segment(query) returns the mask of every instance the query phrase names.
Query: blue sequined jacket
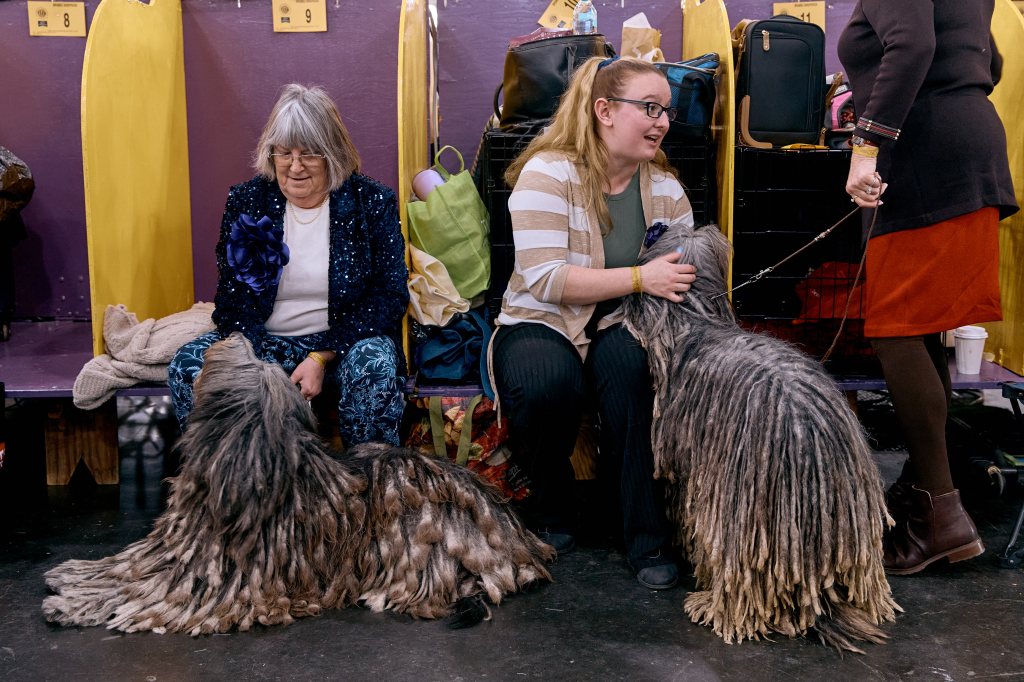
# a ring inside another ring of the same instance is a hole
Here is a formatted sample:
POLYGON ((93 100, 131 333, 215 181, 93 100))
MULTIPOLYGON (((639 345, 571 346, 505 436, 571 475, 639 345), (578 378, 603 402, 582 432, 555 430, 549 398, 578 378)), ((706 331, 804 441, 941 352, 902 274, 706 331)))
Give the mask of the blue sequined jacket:
MULTIPOLYGON (((384 335, 391 337, 401 350, 400 336, 401 322, 408 305, 407 272, 404 240, 401 233, 396 199, 392 190, 365 175, 353 174, 341 187, 330 194, 330 229, 328 319, 329 329, 320 333, 323 341, 316 344, 317 349, 336 351, 342 357, 355 342, 365 338, 384 335)), ((213 320, 223 334, 239 330, 249 339, 258 354, 267 335, 264 324, 272 312, 277 293, 277 284, 272 284, 261 292, 253 291, 227 261, 227 242, 233 224, 243 212, 257 220, 265 216, 271 219, 277 228, 283 229, 286 200, 275 181, 258 177, 230 189, 224 212, 216 253, 219 275, 213 320)))

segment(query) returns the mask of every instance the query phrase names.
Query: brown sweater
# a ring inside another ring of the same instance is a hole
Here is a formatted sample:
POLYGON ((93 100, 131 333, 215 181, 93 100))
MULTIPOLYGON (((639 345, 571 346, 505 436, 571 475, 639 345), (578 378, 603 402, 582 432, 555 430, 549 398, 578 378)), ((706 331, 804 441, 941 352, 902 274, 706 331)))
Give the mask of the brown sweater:
POLYGON ((1005 134, 1000 120, 988 98, 1001 65, 990 36, 990 27, 994 0, 859 0, 838 44, 838 54, 849 76, 859 123, 855 133, 880 144, 877 170, 888 187, 872 236, 930 225, 989 206, 999 207, 1001 219, 1017 211, 1007 156, 1005 134), (896 141, 885 130, 900 130, 896 141))

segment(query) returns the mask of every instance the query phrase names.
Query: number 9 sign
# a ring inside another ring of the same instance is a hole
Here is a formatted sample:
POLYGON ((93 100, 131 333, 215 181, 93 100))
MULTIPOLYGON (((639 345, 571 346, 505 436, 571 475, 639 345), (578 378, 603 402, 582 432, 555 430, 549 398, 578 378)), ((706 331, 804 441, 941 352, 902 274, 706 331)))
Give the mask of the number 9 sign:
POLYGON ((326 0, 273 0, 273 26, 275 32, 323 32, 327 30, 326 6, 326 0))

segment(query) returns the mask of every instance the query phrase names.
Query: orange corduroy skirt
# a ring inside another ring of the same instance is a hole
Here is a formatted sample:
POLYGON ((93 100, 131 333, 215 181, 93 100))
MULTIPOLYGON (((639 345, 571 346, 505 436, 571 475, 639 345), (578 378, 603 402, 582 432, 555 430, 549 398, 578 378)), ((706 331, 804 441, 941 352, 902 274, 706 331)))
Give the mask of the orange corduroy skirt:
POLYGON ((1002 319, 998 271, 999 263, 998 209, 988 207, 929 226, 882 235, 869 240, 866 263, 865 336, 869 338, 916 336, 949 330, 959 326, 1002 319))

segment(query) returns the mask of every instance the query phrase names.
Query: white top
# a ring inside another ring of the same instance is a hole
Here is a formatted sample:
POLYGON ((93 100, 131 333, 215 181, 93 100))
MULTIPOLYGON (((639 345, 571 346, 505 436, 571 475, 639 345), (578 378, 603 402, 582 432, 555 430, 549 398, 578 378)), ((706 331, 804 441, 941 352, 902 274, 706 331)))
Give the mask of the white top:
POLYGON ((324 203, 313 209, 302 209, 289 202, 286 207, 284 226, 284 241, 289 246, 290 256, 288 264, 284 267, 273 310, 265 325, 267 332, 277 336, 300 336, 328 330, 328 310, 329 225, 330 217, 328 198, 324 203))

